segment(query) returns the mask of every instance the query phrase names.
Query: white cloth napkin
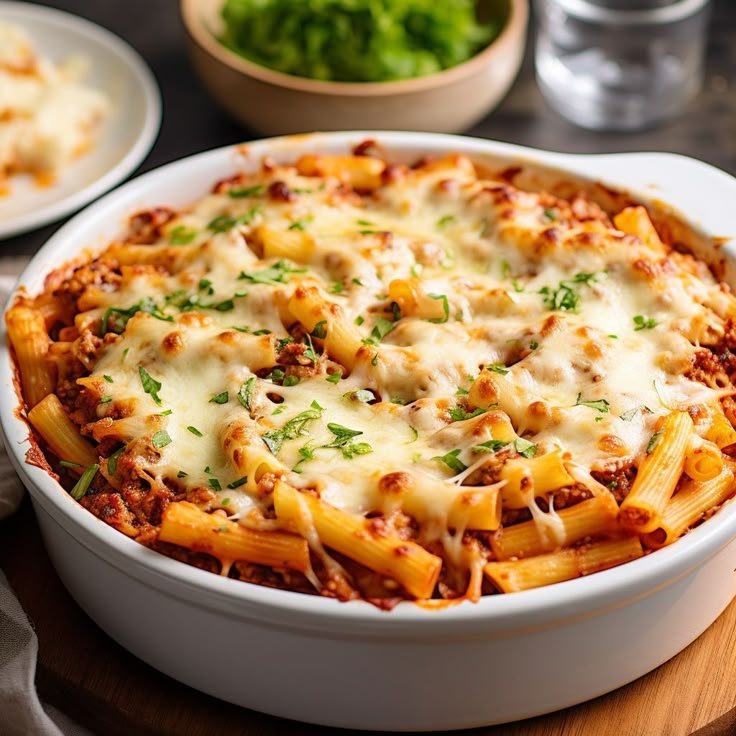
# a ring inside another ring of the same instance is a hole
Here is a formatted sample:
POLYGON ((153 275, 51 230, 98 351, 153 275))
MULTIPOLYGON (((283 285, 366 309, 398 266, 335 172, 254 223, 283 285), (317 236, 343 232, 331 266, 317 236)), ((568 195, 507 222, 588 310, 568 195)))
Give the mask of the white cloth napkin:
MULTIPOLYGON (((34 681, 37 661, 38 641, 31 623, 25 614, 2 571, 0 569, 0 732, 6 736, 91 736, 90 732, 74 723, 57 710, 41 703, 37 694, 34 681)), ((0 439, 0 520, 16 511, 23 497, 24 490, 11 465, 0 439)), ((14 282, 14 277, 0 274, 0 305, 4 304, 14 282)))

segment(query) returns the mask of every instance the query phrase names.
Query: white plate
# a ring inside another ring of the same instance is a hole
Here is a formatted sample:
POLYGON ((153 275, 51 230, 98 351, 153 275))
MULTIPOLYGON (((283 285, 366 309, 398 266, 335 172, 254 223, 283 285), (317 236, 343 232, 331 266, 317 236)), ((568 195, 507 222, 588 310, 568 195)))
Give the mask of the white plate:
POLYGON ((111 113, 101 128, 95 147, 87 154, 63 169, 52 186, 40 187, 27 176, 11 177, 9 194, 0 198, 0 240, 53 222, 85 205, 129 176, 149 152, 157 136, 161 119, 161 104, 157 84, 151 72, 141 58, 130 46, 108 31, 88 21, 58 10, 22 2, 0 2, 0 21, 21 26, 28 34, 37 53, 58 63, 70 55, 82 55, 88 61, 89 71, 83 82, 105 92, 112 104, 111 113))

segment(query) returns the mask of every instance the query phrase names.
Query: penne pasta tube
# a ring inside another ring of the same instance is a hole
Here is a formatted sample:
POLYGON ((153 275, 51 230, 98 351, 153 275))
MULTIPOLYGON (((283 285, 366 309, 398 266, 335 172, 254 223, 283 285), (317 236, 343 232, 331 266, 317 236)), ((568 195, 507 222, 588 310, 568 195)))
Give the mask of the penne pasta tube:
POLYGON ((647 246, 657 251, 664 252, 665 248, 656 230, 646 209, 642 206, 631 206, 622 210, 613 217, 614 224, 620 230, 628 234, 637 236, 647 246))
POLYGON ((333 155, 304 154, 296 161, 296 166, 299 173, 306 176, 321 176, 334 177, 358 190, 374 190, 382 184, 382 174, 387 165, 382 160, 367 156, 333 155))
POLYGON ((665 508, 657 528, 651 532, 642 535, 642 541, 648 547, 656 549, 672 543, 703 516, 705 512, 716 507, 729 497, 736 488, 733 471, 726 465, 718 476, 704 481, 687 480, 670 500, 665 508))
POLYGON ((518 560, 486 563, 484 570, 485 575, 498 590, 504 593, 516 592, 540 587, 594 573, 632 560, 644 555, 639 537, 626 537, 591 544, 518 560))
POLYGON ((400 583, 410 595, 420 599, 426 599, 432 596, 442 565, 442 560, 414 542, 378 533, 369 520, 347 513, 307 493, 302 493, 281 481, 277 481, 274 490, 274 506, 277 518, 289 529, 299 529, 306 515, 323 545, 343 554, 379 574, 393 579, 400 583))
POLYGON ((574 480, 568 473, 562 460, 562 452, 558 450, 551 453, 530 458, 517 457, 509 459, 504 465, 500 474, 500 480, 506 481, 502 493, 504 507, 510 509, 520 509, 528 506, 529 492, 531 488, 535 497, 543 495, 551 491, 574 484, 574 480))
POLYGON ((719 449, 715 444, 702 440, 698 437, 696 442, 692 442, 688 448, 686 453, 684 465, 684 471, 691 479, 702 481, 714 478, 720 474, 723 468, 723 457, 719 449))
POLYGON ((262 247, 263 258, 287 258, 297 263, 309 263, 315 251, 315 242, 313 237, 304 231, 296 229, 291 230, 274 228, 266 225, 259 225, 253 233, 253 237, 262 247))
POLYGON ((249 493, 259 493, 259 482, 266 473, 280 474, 286 471, 285 467, 269 450, 253 424, 243 421, 232 421, 226 425, 221 438, 223 448, 225 455, 240 477, 248 477, 244 487, 249 493))
POLYGON ((56 394, 50 393, 29 411, 28 418, 33 427, 45 441, 49 448, 59 459, 77 464, 86 467, 98 462, 98 455, 96 451, 81 435, 78 427, 68 416, 56 394))
POLYGON ((56 388, 54 365, 47 360, 50 342, 42 312, 23 306, 16 306, 9 310, 6 316, 8 336, 16 355, 25 398, 28 406, 33 407, 56 388))
POLYGON ((713 411, 710 425, 706 431, 704 437, 715 444, 720 448, 736 443, 736 431, 721 410, 713 411))
POLYGON ((692 421, 686 412, 673 411, 665 417, 662 427, 652 438, 649 444, 649 451, 640 463, 636 478, 629 493, 621 504, 619 519, 623 526, 641 533, 654 531, 658 526, 665 507, 673 493, 682 473, 688 446, 693 429, 692 421))
POLYGON ((311 568, 307 543, 300 537, 282 532, 262 531, 247 528, 222 516, 206 513, 193 504, 183 501, 169 504, 163 513, 158 537, 160 541, 175 544, 195 551, 209 554, 219 559, 227 569, 233 561, 244 561, 279 568, 288 568, 304 572, 311 568))
POLYGON ((546 524, 541 524, 534 519, 511 526, 506 526, 491 537, 491 546, 497 560, 505 560, 514 557, 529 557, 551 551, 558 547, 568 546, 588 536, 595 536, 613 531, 618 529, 617 519, 618 507, 612 496, 597 496, 556 512, 550 512, 549 526, 558 533, 550 532, 546 524))

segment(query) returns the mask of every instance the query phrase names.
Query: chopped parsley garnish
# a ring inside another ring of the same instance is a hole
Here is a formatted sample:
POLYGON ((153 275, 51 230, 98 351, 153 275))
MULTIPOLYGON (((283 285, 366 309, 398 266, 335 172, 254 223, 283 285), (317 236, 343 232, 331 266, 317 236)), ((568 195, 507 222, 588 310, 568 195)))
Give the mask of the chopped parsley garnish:
POLYGON ((437 221, 436 226, 437 228, 441 229, 445 227, 456 220, 455 215, 448 214, 443 216, 437 221))
POLYGON ((322 320, 317 323, 312 331, 312 335, 320 339, 324 339, 327 334, 326 326, 328 321, 322 320))
POLYGON ((266 378, 271 380, 274 382, 283 381, 285 375, 285 371, 282 368, 276 367, 271 372, 266 378))
POLYGON ((559 211, 555 208, 545 208, 543 211, 544 217, 551 221, 556 221, 559 217, 559 211))
POLYGON ((253 220, 260 212, 261 207, 253 206, 247 213, 236 218, 223 214, 215 217, 206 227, 215 233, 220 233, 228 231, 234 227, 241 224, 245 225, 250 224, 253 220))
POLYGON ((342 376, 342 370, 339 370, 336 372, 328 375, 326 378, 327 381, 333 384, 337 384, 341 380, 342 376))
POLYGON ((271 334, 271 330, 264 328, 263 328, 250 332, 254 336, 261 336, 271 334))
POLYGON ((647 406, 642 405, 637 407, 636 407, 629 410, 620 415, 621 420, 631 422, 638 412, 647 413, 653 413, 647 406))
POLYGON ((446 323, 449 318, 449 304, 447 296, 443 294, 428 294, 429 297, 435 300, 441 300, 443 308, 443 317, 437 318, 430 318, 426 321, 433 323, 446 323))
POLYGON ((250 187, 240 188, 232 188, 227 192, 229 197, 234 198, 241 198, 257 196, 261 195, 265 188, 263 184, 258 184, 250 187))
POLYGON ((500 263, 501 273, 502 278, 504 279, 508 278, 511 274, 511 267, 509 262, 505 259, 501 259, 500 263))
POLYGON ((103 375, 104 380, 109 383, 113 383, 114 381, 112 377, 108 375, 104 374, 106 375, 103 375))
POLYGON ((507 441, 492 439, 482 443, 471 446, 471 450, 473 453, 492 452, 496 452, 511 443, 507 441))
POLYGON ((222 489, 220 482, 217 478, 208 478, 208 482, 211 487, 215 490, 217 491, 221 491, 222 489))
POLYGON ((351 279, 352 283, 360 286, 364 286, 364 285, 360 278, 355 277, 351 279))
POLYGON ((363 226, 373 226, 374 224, 373 222, 363 219, 358 219, 357 221, 356 219, 356 224, 363 226))
POLYGON ((539 343, 535 341, 531 341, 533 342, 530 342, 529 349, 531 350, 535 350, 539 347, 539 343))
POLYGON ((550 310, 567 311, 576 311, 581 297, 577 289, 577 285, 585 285, 589 286, 599 280, 599 274, 595 273, 581 273, 574 274, 572 280, 565 280, 561 281, 556 289, 546 286, 541 288, 538 292, 544 296, 544 303, 550 310))
POLYGON ((104 336, 107 331, 111 331, 119 334, 123 332, 129 320, 138 312, 143 312, 149 314, 159 320, 170 322, 174 321, 173 317, 165 314, 150 297, 145 297, 129 308, 113 307, 108 307, 103 314, 100 325, 100 337, 104 336))
POLYGON ((513 288, 515 292, 519 293, 524 292, 525 288, 519 284, 518 279, 513 279, 511 280, 512 288, 513 288))
POLYGON ((584 406, 595 410, 601 413, 608 413, 609 411, 610 405, 608 401, 604 399, 592 400, 582 400, 582 393, 577 393, 575 406, 584 406))
POLYGON ((177 472, 177 478, 183 478, 189 476, 187 475, 189 474, 182 470, 181 470, 177 472))
POLYGON ((153 400, 157 405, 161 406, 162 402, 157 392, 162 389, 162 384, 153 378, 143 366, 139 366, 139 374, 143 389, 146 393, 150 395, 153 400))
POLYGON ((514 447, 517 453, 527 458, 532 458, 536 453, 538 446, 523 438, 517 438, 514 442, 514 447))
POLYGON ((364 442, 356 443, 352 442, 353 438, 364 433, 359 430, 353 430, 338 424, 332 423, 328 423, 327 428, 335 437, 332 443, 322 446, 325 448, 339 448, 346 459, 350 459, 357 455, 368 454, 374 450, 369 444, 364 442))
POLYGON ((487 369, 501 375, 505 375, 509 373, 509 371, 503 364, 499 363, 495 363, 486 366, 487 369))
MULTIPOLYGON (((369 345, 374 345, 381 341, 381 340, 395 328, 395 323, 392 321, 382 317, 378 317, 374 326, 371 332, 371 337, 362 340, 363 343, 369 345)), ((357 324, 362 324, 362 317, 361 322, 357 324)))
POLYGON ((237 397, 242 406, 247 410, 250 411, 253 391, 256 380, 256 376, 253 376, 241 385, 241 386, 237 393, 237 397))
POLYGON ((336 281, 331 284, 330 289, 330 293, 335 294, 340 294, 344 290, 344 286, 342 282, 336 281))
POLYGON ((166 430, 160 430, 153 434, 152 439, 152 444, 156 449, 160 449, 166 446, 172 442, 171 438, 166 430))
POLYGON ((72 488, 70 494, 73 499, 77 501, 81 500, 87 492, 92 481, 96 475, 99 469, 99 464, 92 464, 86 468, 84 472, 72 488))
POLYGON ((173 245, 186 245, 191 243, 196 237, 198 232, 197 229, 188 227, 184 225, 179 225, 171 230, 169 234, 169 242, 173 245))
POLYGON ((187 430, 193 434, 198 437, 202 437, 204 436, 202 432, 195 427, 190 425, 188 427, 187 425, 187 430))
POLYGON ((633 317, 633 321, 635 326, 633 331, 638 331, 646 329, 652 329, 659 324, 654 318, 648 318, 642 315, 637 315, 633 317))
POLYGON ((457 473, 459 473, 467 469, 467 466, 458 457, 461 452, 461 448, 457 448, 449 452, 442 456, 436 456, 431 459, 445 464, 449 468, 457 473))
POLYGON ((214 305, 214 309, 221 312, 227 311, 231 311, 234 307, 234 300, 231 298, 222 301, 214 305))
MULTIPOLYGON (((247 483, 249 477, 243 476, 227 484, 227 488, 231 489, 235 489, 247 483)), ((222 501, 222 505, 227 505, 230 500, 229 498, 222 501)))
POLYGON ((293 343, 294 341, 293 337, 289 336, 277 340, 276 345, 276 352, 280 353, 287 345, 293 343))
POLYGON ((363 324, 365 320, 364 319, 361 315, 359 315, 354 319, 355 324, 359 326, 363 324))
POLYGON ((658 444, 662 434, 662 430, 657 430, 652 436, 649 441, 646 449, 646 453, 649 454, 655 449, 658 444))
POLYGON ((462 421, 476 417, 486 412, 487 410, 479 407, 470 412, 466 411, 462 406, 455 406, 448 411, 453 422, 462 421))
POLYGON ((295 375, 288 375, 284 377, 283 384, 284 387, 289 387, 297 385, 300 381, 299 377, 295 375))
POLYGON ((295 230, 304 231, 307 220, 299 220, 290 224, 287 229, 290 230, 295 230))
POLYGON ((302 273, 306 272, 307 268, 295 268, 286 261, 282 260, 265 269, 251 273, 241 272, 238 277, 239 280, 245 280, 251 283, 259 284, 274 285, 282 283, 286 283, 287 279, 291 274, 302 273))
POLYGON ((115 475, 117 470, 118 460, 121 454, 125 450, 125 446, 123 446, 110 455, 107 459, 107 472, 111 475, 115 475))
POLYGON ((111 402, 113 400, 112 396, 108 394, 109 395, 104 395, 100 398, 99 403, 102 404, 111 402))
POLYGON ((209 399, 209 403, 224 404, 228 402, 229 398, 228 391, 224 391, 215 395, 209 399))
POLYGON ((316 353, 314 349, 313 343, 310 335, 307 332, 304 336, 307 345, 307 349, 304 351, 303 355, 310 360, 315 366, 317 364, 319 357, 316 353))
POLYGON ((262 439, 272 453, 276 455, 282 447, 284 441, 294 439, 305 434, 307 430, 307 425, 311 422, 317 420, 321 417, 324 410, 316 401, 313 401, 310 409, 304 411, 298 414, 291 419, 279 429, 271 430, 262 435, 262 439))

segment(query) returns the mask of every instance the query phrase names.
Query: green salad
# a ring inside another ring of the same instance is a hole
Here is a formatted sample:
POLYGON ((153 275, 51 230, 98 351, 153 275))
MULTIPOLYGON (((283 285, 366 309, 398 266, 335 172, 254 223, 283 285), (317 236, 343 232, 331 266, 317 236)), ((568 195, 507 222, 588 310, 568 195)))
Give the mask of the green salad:
POLYGON ((477 21, 474 0, 226 0, 222 12, 226 28, 219 40, 229 49, 258 64, 289 74, 323 80, 362 82, 388 81, 423 76, 454 66, 468 59, 491 42, 500 30, 500 23, 477 21))

